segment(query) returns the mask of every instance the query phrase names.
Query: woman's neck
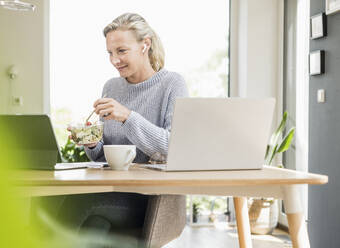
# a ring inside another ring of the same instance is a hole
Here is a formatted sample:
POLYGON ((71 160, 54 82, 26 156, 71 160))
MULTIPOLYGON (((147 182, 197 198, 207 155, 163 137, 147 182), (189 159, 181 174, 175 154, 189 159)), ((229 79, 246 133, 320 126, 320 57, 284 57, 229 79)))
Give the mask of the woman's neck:
POLYGON ((128 77, 126 79, 128 82, 133 84, 137 84, 141 82, 145 81, 151 77, 156 73, 151 66, 152 65, 149 65, 139 71, 128 77))

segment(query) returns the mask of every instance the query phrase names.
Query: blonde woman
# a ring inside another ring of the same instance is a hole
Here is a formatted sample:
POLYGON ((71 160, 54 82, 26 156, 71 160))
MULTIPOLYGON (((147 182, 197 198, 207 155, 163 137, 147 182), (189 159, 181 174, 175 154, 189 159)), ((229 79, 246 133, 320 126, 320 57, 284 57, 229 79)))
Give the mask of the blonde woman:
POLYGON ((168 143, 171 125, 171 120, 175 98, 187 96, 188 92, 183 77, 177 73, 167 71, 164 67, 164 52, 162 44, 157 35, 140 15, 128 13, 120 16, 104 28, 104 34, 110 61, 118 71, 121 77, 111 79, 105 84, 102 95, 107 96, 97 100, 94 104, 96 113, 105 119, 103 140, 99 143, 88 145, 85 150, 90 159, 96 161, 104 161, 103 144, 134 144, 137 148, 137 154, 135 162, 144 163, 148 161, 150 157, 156 154, 166 155, 168 150, 168 143))
MULTIPOLYGON (((105 119, 103 140, 86 146, 85 151, 89 158, 94 161, 105 161, 103 145, 110 144, 134 144, 137 148, 137 155, 134 162, 141 163, 148 162, 151 156, 155 157, 155 153, 166 158, 171 125, 171 121, 175 98, 189 96, 184 79, 177 73, 164 70, 164 51, 160 39, 147 23, 144 18, 137 14, 126 13, 120 16, 104 28, 104 33, 109 59, 113 66, 118 70, 120 77, 113 78, 107 81, 103 89, 102 95, 107 97, 96 100, 94 104, 95 111, 101 118, 105 119)), ((143 224, 148 198, 144 194, 114 193, 107 193, 67 196, 60 208, 58 219, 70 226, 78 229, 93 228, 105 232, 122 233, 139 237, 143 224)))

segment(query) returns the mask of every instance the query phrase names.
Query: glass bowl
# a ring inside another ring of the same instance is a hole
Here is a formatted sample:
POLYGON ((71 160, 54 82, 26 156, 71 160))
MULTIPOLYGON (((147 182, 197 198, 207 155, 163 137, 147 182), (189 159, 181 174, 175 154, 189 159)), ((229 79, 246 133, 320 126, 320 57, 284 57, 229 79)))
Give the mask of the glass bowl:
POLYGON ((93 124, 89 123, 85 124, 69 125, 72 137, 73 140, 79 145, 84 145, 98 142, 102 139, 103 135, 103 131, 104 123, 100 121, 97 122, 93 124))

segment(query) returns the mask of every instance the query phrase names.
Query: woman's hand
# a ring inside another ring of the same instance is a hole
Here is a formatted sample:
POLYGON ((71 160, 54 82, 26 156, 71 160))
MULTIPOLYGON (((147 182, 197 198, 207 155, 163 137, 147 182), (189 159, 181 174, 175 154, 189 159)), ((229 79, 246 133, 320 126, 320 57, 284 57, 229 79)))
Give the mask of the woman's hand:
MULTIPOLYGON (((98 142, 94 143, 86 144, 83 146, 90 148, 92 148, 96 146, 98 142)), ((72 135, 69 135, 68 137, 75 142, 73 139, 72 135)), ((66 129, 69 131, 71 131, 71 128, 69 127, 66 129)))
POLYGON ((99 116, 104 117, 105 120, 115 120, 124 123, 130 115, 131 111, 127 108, 115 100, 111 98, 99 98, 94 104, 95 111, 99 116))

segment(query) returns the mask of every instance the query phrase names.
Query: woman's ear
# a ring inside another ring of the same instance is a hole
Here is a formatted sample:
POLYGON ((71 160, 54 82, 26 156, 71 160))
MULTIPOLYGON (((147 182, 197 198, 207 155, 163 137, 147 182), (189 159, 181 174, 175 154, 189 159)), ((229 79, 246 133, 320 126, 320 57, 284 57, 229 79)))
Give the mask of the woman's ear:
POLYGON ((143 47, 142 53, 145 53, 149 47, 150 49, 151 47, 151 39, 148 37, 146 37, 143 41, 144 44, 143 47))

